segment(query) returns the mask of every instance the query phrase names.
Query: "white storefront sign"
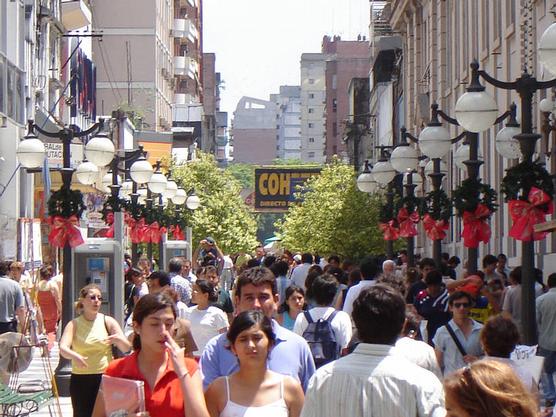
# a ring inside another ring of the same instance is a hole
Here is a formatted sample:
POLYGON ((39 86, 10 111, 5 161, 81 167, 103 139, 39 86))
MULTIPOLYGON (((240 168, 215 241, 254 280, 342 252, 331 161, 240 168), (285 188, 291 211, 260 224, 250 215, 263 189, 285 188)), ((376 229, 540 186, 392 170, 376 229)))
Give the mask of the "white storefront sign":
MULTIPOLYGON (((46 154, 48 158, 49 168, 63 168, 63 143, 45 143, 46 154)), ((75 168, 82 162, 83 158, 83 144, 70 144, 70 159, 71 167, 75 168)))

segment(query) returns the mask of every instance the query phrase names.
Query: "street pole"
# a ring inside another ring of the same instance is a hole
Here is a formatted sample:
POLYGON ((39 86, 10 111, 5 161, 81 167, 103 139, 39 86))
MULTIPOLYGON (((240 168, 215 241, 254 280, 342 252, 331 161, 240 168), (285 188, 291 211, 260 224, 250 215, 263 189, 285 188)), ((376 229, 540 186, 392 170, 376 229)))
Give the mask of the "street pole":
MULTIPOLYGON (((468 173, 468 178, 475 180, 479 178, 479 169, 483 162, 478 159, 478 133, 470 132, 466 131, 466 140, 469 146, 469 160, 462 162, 466 165, 468 173)), ((468 248, 467 266, 467 270, 470 275, 476 274, 478 269, 478 247, 472 248, 468 248)))
MULTIPOLYGON (((407 242, 408 262, 408 267, 415 267, 415 238, 412 236, 406 238, 407 242)), ((416 186, 413 182, 413 171, 409 171, 407 174, 407 181, 404 185, 406 196, 410 198, 414 197, 415 193, 414 193, 416 186)))
MULTIPOLYGON (((393 207, 394 199, 394 180, 393 180, 389 183, 388 183, 386 195, 387 203, 388 207, 393 207)), ((387 240, 386 251, 387 249, 387 258, 391 260, 394 259, 394 242, 391 240, 387 240)))
MULTIPOLYGON (((431 179, 433 191, 440 191, 442 183, 442 179, 445 175, 441 171, 441 158, 433 158, 433 172, 429 176, 431 179)), ((435 262, 437 268, 440 272, 442 265, 441 258, 441 245, 442 239, 434 239, 433 242, 433 258, 435 262)), ((435 202, 432 203, 435 204, 435 202)))
MULTIPOLYGON (((71 189, 72 178, 74 170, 71 166, 71 144, 74 138, 82 138, 98 132, 103 129, 104 121, 101 119, 90 128, 84 131, 78 132, 69 127, 65 127, 56 133, 47 132, 35 125, 33 121, 29 121, 29 129, 31 133, 34 129, 46 137, 61 139, 63 146, 63 167, 61 170, 62 184, 62 188, 66 190, 71 189)), ((67 241, 63 248, 62 254, 63 258, 62 263, 63 284, 62 289, 62 329, 65 329, 68 323, 72 321, 74 313, 73 308, 73 302, 75 291, 74 281, 72 271, 72 249, 67 241)), ((60 396, 69 396, 69 386, 72 367, 71 366, 71 361, 60 356, 59 362, 55 372, 55 379, 58 392, 60 396)))

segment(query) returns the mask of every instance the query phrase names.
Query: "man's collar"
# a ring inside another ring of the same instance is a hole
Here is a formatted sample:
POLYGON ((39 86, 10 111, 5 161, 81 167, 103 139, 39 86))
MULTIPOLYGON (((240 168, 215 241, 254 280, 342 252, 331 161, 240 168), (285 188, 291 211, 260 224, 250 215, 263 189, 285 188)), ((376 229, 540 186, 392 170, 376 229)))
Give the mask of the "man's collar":
POLYGON ((287 341, 291 336, 292 332, 281 326, 279 324, 276 320, 272 319, 272 328, 275 335, 277 341, 287 341))
POLYGON ((376 356, 388 356, 393 354, 393 350, 396 347, 392 345, 378 344, 360 343, 355 347, 354 353, 365 355, 376 356))

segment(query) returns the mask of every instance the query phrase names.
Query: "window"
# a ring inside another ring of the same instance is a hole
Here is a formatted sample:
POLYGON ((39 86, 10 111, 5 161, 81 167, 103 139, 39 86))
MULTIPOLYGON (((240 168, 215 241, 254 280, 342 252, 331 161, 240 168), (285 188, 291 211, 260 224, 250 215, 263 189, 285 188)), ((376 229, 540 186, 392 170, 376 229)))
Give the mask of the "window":
POLYGON ((308 128, 313 128, 314 126, 314 124, 312 123, 308 123, 308 128))
POLYGON ((315 152, 308 152, 308 158, 314 158, 315 156, 315 152))
POLYGON ((516 0, 506 0, 506 25, 509 26, 515 23, 516 19, 516 0))
POLYGON ((332 127, 332 133, 335 138, 338 134, 337 127, 337 123, 335 122, 333 122, 332 127))
POLYGON ((445 3, 446 28, 445 43, 444 47, 445 49, 445 56, 444 56, 446 76, 446 83, 447 87, 451 87, 452 83, 451 65, 451 52, 452 52, 450 44, 452 36, 452 30, 451 23, 452 19, 451 12, 452 14, 451 0, 446 0, 445 3))
POLYGON ((314 93, 309 93, 309 97, 310 99, 314 99, 315 97, 314 93))
MULTIPOLYGON (((5 74, 6 70, 6 64, 5 59, 4 57, 0 55, 0 112, 5 113, 6 113, 6 110, 5 105, 6 107, 5 96, 6 86, 5 84, 6 78, 5 74)), ((1 4, 0 7, 1 9, 1 4)))
POLYGON ((489 10, 489 2, 485 2, 483 3, 482 24, 482 46, 483 50, 488 49, 489 47, 489 17, 490 19, 489 10))
POLYGON ((332 89, 336 89, 337 87, 337 75, 335 74, 333 74, 332 79, 332 89))
POLYGON ((280 129, 280 125, 276 125, 276 128, 277 130, 280 129))
POLYGON ((314 109, 313 108, 309 108, 308 111, 308 113, 314 113, 314 109))
POLYGON ((494 0, 493 4, 494 12, 493 10, 494 20, 494 40, 501 40, 502 36, 502 21, 501 0, 494 0))
POLYGON ((312 78, 309 78, 308 81, 309 84, 314 84, 315 82, 316 81, 312 78))
POLYGON ((337 112, 337 100, 335 97, 332 101, 332 110, 333 112, 337 112))
POLYGON ((309 143, 314 143, 315 142, 315 138, 314 137, 310 137, 308 140, 309 143))

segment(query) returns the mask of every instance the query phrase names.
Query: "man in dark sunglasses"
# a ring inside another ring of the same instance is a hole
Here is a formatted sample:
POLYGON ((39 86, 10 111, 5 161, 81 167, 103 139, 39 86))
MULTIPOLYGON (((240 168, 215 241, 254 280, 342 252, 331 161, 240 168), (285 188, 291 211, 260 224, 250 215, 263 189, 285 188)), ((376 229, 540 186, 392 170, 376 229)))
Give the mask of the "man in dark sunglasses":
POLYGON ((445 376, 460 368, 464 367, 468 364, 480 358, 484 353, 480 341, 480 332, 483 325, 469 317, 473 301, 472 297, 469 293, 462 291, 456 291, 450 296, 448 301, 449 309, 452 314, 452 318, 446 325, 439 328, 434 337, 435 352, 437 356, 438 362, 445 376))

